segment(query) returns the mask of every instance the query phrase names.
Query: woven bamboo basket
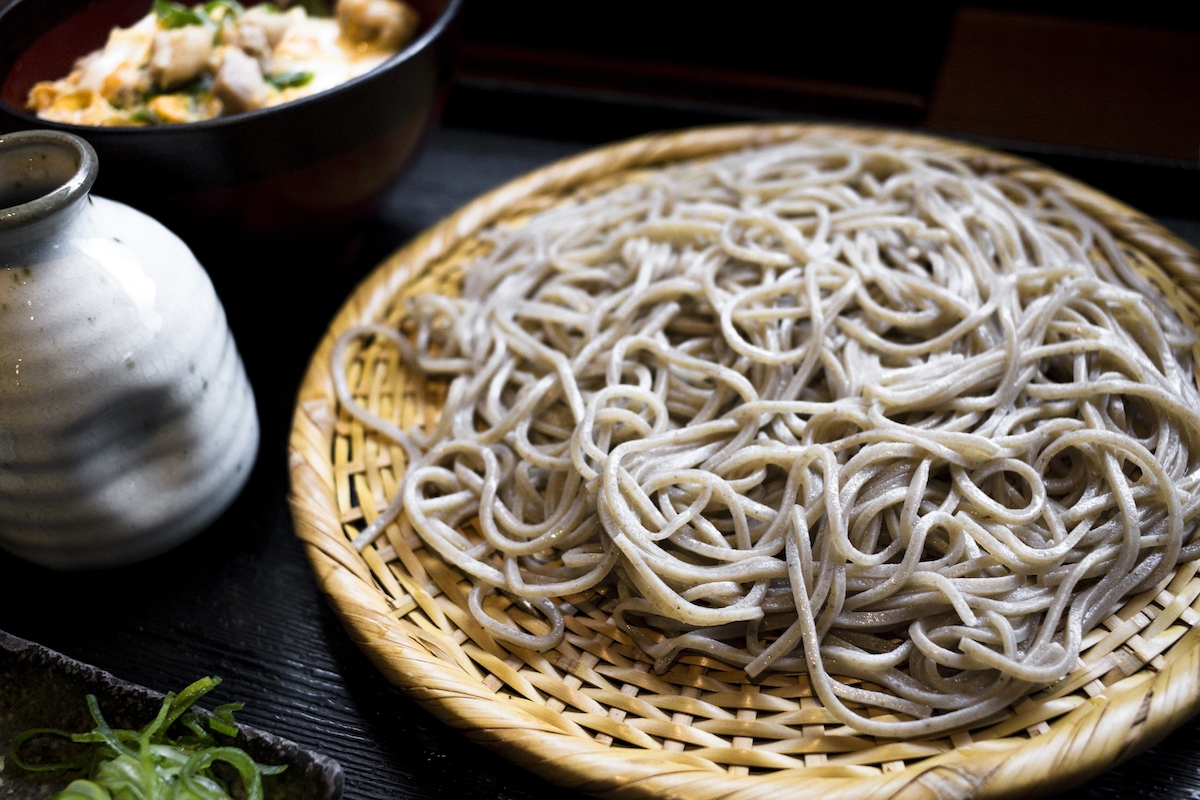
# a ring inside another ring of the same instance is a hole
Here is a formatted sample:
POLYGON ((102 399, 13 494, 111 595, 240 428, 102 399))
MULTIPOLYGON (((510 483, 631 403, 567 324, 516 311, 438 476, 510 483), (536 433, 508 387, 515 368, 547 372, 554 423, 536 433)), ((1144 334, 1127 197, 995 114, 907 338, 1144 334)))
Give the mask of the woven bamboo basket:
MULTIPOLYGON (((1187 563, 1157 589, 1132 599, 1087 638, 1079 665, 1067 678, 1019 703, 998 721, 941 738, 913 741, 873 740, 839 724, 812 695, 803 676, 770 676, 751 683, 743 672, 702 657, 685 658, 659 676, 600 612, 568 618, 568 641, 546 655, 518 650, 492 640, 467 613, 467 581, 423 546, 402 521, 360 553, 350 542, 396 492, 404 461, 402 448, 376 437, 338 407, 331 370, 331 352, 338 334, 361 322, 399 321, 399 299, 418 291, 455 292, 462 267, 480 248, 476 234, 489 225, 512 223, 584 190, 619 182, 647 168, 822 133, 861 143, 932 148, 1037 187, 1051 186, 1108 226, 1138 265, 1194 325, 1200 318, 1200 254, 1144 215, 1086 186, 1024 159, 930 137, 849 127, 788 124, 721 127, 649 136, 586 153, 529 174, 475 200, 393 255, 360 285, 341 309, 315 353, 299 393, 290 444, 292 518, 321 586, 350 635, 385 676, 450 725, 557 784, 606 797, 747 800, 751 798, 948 798, 1030 796, 1074 786, 1153 744, 1192 715, 1200 701, 1200 564, 1187 563)), ((381 344, 366 346, 345 367, 358 402, 405 427, 432 424, 439 408, 439 386, 400 369, 398 354, 381 344)))

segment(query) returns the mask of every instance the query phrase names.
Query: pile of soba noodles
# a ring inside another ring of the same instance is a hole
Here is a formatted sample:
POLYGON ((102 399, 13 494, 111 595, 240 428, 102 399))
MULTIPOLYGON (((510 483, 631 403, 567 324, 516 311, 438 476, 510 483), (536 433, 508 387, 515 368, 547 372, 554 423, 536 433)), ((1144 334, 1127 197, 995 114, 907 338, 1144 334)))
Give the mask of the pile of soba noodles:
POLYGON ((1200 401, 1193 374, 1195 335, 1130 263, 1106 229, 1050 190, 1039 191, 935 153, 803 140, 670 167, 491 232, 491 252, 466 268, 461 298, 425 295, 410 300, 403 332, 376 324, 353 329, 339 340, 334 357, 343 407, 406 448, 410 462, 393 505, 358 538, 361 547, 403 513, 425 544, 471 579, 470 609, 485 630, 517 647, 546 651, 562 640, 565 596, 604 596, 616 624, 663 670, 682 654, 703 653, 757 676, 767 670, 806 674, 821 702, 844 723, 872 736, 920 737, 978 722, 1076 667, 1085 635, 1128 598, 1168 579, 1181 561, 1197 557, 1200 401), (364 342, 383 338, 401 350, 410 369, 450 379, 444 409, 432 433, 402 430, 354 401, 342 368, 364 342), (490 593, 501 593, 545 623, 536 635, 495 610, 490 593))

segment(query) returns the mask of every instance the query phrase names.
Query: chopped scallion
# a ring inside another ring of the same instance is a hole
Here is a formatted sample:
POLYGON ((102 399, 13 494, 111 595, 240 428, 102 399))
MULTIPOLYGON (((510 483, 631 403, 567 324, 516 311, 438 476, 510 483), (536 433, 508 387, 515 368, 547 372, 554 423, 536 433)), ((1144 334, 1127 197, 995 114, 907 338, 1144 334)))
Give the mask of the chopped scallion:
POLYGON ((305 86, 313 80, 314 73, 310 71, 293 71, 265 77, 265 79, 268 83, 280 90, 288 88, 305 86))
POLYGON ((259 764, 243 750, 220 743, 215 735, 236 737, 233 714, 243 706, 237 703, 222 705, 210 714, 191 710, 192 705, 221 681, 205 677, 176 694, 168 694, 154 719, 140 730, 113 729, 104 719, 94 694, 86 698, 95 727, 88 733, 71 733, 54 729, 30 729, 14 739, 9 750, 14 764, 26 770, 63 772, 75 769, 87 769, 87 777, 75 780, 50 800, 230 800, 234 796, 225 780, 213 768, 219 761, 233 768, 242 784, 239 796, 249 800, 263 800, 262 776, 280 773, 285 768, 259 764), (31 739, 48 736, 64 738, 73 742, 93 745, 85 752, 53 764, 27 764, 20 752, 31 739), (174 725, 187 731, 174 737, 169 734, 174 725))
POLYGON ((243 6, 235 0, 211 0, 204 5, 204 12, 212 19, 216 20, 216 12, 223 9, 225 11, 220 18, 223 23, 227 17, 232 20, 236 20, 241 17, 245 10, 243 6))
POLYGON ((199 13, 179 3, 168 0, 154 0, 153 9, 160 25, 166 29, 172 29, 184 27, 190 25, 204 25, 206 21, 199 13))

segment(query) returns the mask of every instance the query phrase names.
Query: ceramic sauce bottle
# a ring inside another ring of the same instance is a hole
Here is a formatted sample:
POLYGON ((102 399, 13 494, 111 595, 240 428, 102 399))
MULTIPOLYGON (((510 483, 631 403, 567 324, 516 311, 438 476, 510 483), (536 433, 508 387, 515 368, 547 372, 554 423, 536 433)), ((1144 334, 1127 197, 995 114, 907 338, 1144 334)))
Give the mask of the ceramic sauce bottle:
POLYGON ((181 240, 150 217, 127 206, 88 194, 98 171, 96 152, 81 138, 49 130, 0 135, 0 547, 28 560, 57 569, 87 569, 127 564, 159 554, 203 529, 225 510, 240 492, 254 464, 260 436, 254 398, 220 303, 206 272, 181 240))

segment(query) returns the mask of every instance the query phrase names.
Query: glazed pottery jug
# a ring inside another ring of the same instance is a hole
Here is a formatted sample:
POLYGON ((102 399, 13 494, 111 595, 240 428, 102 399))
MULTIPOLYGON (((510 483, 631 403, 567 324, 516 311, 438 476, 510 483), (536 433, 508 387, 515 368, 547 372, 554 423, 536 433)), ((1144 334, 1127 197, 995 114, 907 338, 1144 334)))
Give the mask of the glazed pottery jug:
POLYGON ((94 150, 83 140, 69 134, 43 130, 0 135, 0 547, 31 561, 57 569, 86 569, 127 564, 158 554, 199 532, 230 506, 249 476, 257 453, 259 430, 254 398, 221 305, 208 276, 186 245, 157 221, 125 205, 88 194, 99 168, 94 150))

